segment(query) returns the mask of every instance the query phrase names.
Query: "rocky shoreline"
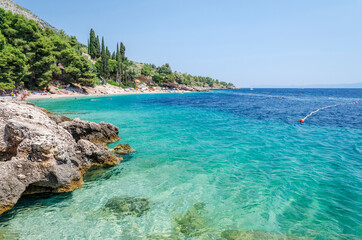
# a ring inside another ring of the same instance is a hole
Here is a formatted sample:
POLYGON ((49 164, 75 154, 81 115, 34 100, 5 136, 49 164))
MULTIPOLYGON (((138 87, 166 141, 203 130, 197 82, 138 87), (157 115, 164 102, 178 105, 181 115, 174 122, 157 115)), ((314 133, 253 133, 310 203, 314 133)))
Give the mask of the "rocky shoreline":
POLYGON ((89 87, 84 86, 62 87, 58 88, 54 86, 49 86, 47 90, 36 90, 32 91, 25 89, 21 90, 16 90, 4 92, 0 91, 0 98, 9 98, 15 100, 42 99, 48 99, 68 97, 72 97, 76 98, 81 97, 89 97, 96 96, 94 97, 109 95, 120 95, 143 94, 150 94, 173 93, 180 93, 178 94, 193 92, 208 92, 212 89, 203 87, 189 87, 185 86, 180 88, 164 88, 159 87, 149 88, 138 88, 134 89, 130 88, 123 88, 106 84, 101 86, 89 87))
POLYGON ((83 175, 91 166, 116 165, 122 161, 122 155, 135 151, 128 145, 119 145, 113 150, 108 148, 106 144, 120 140, 118 135, 119 129, 114 125, 107 123, 97 123, 76 119, 72 120, 64 116, 55 115, 30 103, 24 102, 18 102, 2 99, 0 105, 0 214, 11 209, 23 195, 47 192, 68 192, 81 187, 83 182, 83 175))

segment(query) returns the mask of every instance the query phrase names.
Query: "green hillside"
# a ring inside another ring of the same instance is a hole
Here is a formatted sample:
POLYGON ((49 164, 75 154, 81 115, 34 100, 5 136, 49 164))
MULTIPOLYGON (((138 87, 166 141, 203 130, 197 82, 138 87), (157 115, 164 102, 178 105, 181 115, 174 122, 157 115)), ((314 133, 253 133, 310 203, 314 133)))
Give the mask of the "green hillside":
POLYGON ((0 90, 7 90, 23 88, 32 89, 44 89, 53 83, 68 84, 72 85, 76 84, 90 86, 107 83, 122 87, 135 87, 137 82, 144 85, 174 88, 192 86, 211 88, 233 88, 233 85, 207 77, 198 76, 172 71, 168 63, 158 67, 153 64, 142 64, 131 61, 126 56, 126 48, 123 43, 117 44, 117 50, 111 54, 102 37, 102 42, 92 28, 87 46, 79 43, 75 37, 66 35, 63 31, 55 31, 50 28, 45 28, 37 22, 22 15, 13 13, 0 8, 0 90))

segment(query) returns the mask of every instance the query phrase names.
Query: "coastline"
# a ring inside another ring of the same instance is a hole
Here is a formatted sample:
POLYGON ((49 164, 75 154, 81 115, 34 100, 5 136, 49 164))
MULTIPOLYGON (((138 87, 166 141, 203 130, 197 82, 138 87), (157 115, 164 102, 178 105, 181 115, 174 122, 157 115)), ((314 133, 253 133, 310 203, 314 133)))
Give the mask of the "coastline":
POLYGON ((96 94, 81 94, 77 93, 73 94, 58 94, 42 95, 36 94, 38 95, 32 95, 28 96, 25 100, 30 100, 49 99, 68 98, 72 98, 74 97, 76 98, 81 97, 79 98, 86 97, 95 97, 110 96, 129 95, 133 95, 152 94, 157 94, 176 93, 182 94, 185 93, 191 93, 191 91, 172 91, 174 92, 166 91, 153 91, 143 92, 139 92, 135 91, 137 92, 124 92, 116 93, 96 94))
POLYGON ((207 92, 211 89, 203 88, 195 88, 191 90, 169 89, 133 89, 129 88, 125 89, 107 84, 107 85, 98 86, 92 87, 82 87, 81 92, 78 88, 75 92, 73 88, 69 90, 63 89, 54 90, 54 88, 50 91, 45 92, 41 91, 32 91, 26 90, 13 96, 9 95, 1 96, 0 97, 4 99, 11 99, 16 101, 25 100, 53 99, 64 98, 92 97, 111 96, 124 95, 147 94, 155 94, 176 93, 181 94, 185 93, 198 92, 207 92))

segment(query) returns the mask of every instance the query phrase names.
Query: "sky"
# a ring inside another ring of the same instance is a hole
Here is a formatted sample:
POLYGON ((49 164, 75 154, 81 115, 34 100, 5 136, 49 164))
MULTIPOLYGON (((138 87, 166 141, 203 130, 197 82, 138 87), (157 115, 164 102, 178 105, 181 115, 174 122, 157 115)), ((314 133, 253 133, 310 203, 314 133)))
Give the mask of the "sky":
POLYGON ((160 0, 46 0, 13 0, 17 3, 30 10, 44 20, 59 29, 64 29, 67 34, 76 36, 79 41, 86 44, 89 37, 90 28, 94 29, 97 35, 104 36, 106 45, 113 51, 120 40, 125 44, 127 57, 134 61, 159 65, 169 63, 173 70, 189 73, 193 75, 209 76, 220 80, 233 83, 239 87, 288 87, 318 84, 327 85, 362 82, 362 0, 305 0, 301 1, 279 0, 255 0, 251 1, 241 0, 184 0, 180 1, 160 0))

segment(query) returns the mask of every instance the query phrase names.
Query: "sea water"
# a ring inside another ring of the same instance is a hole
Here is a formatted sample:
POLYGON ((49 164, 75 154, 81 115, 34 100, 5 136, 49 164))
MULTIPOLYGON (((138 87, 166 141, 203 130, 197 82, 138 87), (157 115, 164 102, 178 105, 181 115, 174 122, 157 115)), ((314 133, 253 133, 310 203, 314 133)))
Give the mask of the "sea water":
POLYGON ((0 216, 0 238, 14 239, 362 239, 362 104, 341 105, 320 111, 310 117, 301 125, 299 120, 318 108, 362 100, 362 89, 257 89, 253 91, 245 90, 217 90, 205 93, 130 95, 40 100, 35 104, 68 117, 98 122, 109 122, 119 127, 122 140, 109 146, 114 147, 117 143, 129 144, 137 150, 116 167, 94 169, 85 176, 84 187, 69 193, 54 195, 39 195, 22 198, 12 210, 0 216), (136 206, 140 199, 147 199, 148 206, 140 214, 123 215, 105 208, 111 198, 132 200, 136 206))

